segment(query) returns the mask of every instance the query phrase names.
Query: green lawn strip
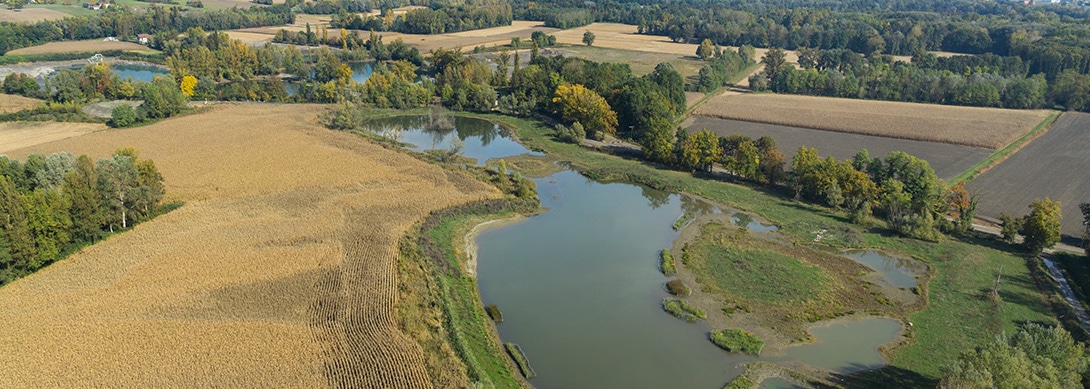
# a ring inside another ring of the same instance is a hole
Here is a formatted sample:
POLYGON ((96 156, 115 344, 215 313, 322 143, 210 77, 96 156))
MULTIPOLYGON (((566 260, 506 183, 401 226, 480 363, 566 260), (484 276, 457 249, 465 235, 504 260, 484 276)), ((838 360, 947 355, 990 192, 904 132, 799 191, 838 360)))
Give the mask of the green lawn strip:
POLYGON ((702 196, 723 204, 756 214, 782 227, 780 231, 804 243, 813 241, 818 231, 826 230, 822 242, 843 247, 884 247, 914 255, 930 263, 936 274, 930 287, 928 308, 909 317, 914 326, 907 331, 916 340, 893 352, 895 366, 914 371, 929 377, 938 377, 939 366, 951 361, 967 348, 991 341, 1000 331, 1014 329, 1017 323, 1028 321, 1056 322, 1042 292, 1034 285, 1024 260, 1009 252, 974 244, 991 242, 963 242, 950 237, 937 244, 897 237, 880 228, 867 228, 848 223, 844 215, 834 213, 825 208, 792 201, 777 193, 698 177, 688 173, 666 170, 639 160, 631 160, 552 140, 552 129, 535 121, 492 114, 467 114, 493 121, 518 130, 518 137, 532 149, 543 151, 590 175, 597 175, 601 178, 626 179, 668 190, 677 190, 702 196), (980 298, 981 292, 994 284, 994 274, 980 271, 983 267, 994 268, 1003 265, 1004 281, 1000 286, 1001 294, 1009 297, 996 304, 980 298))
POLYGON ((731 352, 740 352, 755 355, 759 355, 764 345, 764 341, 752 334, 740 329, 725 329, 718 331, 713 331, 710 335, 711 341, 719 347, 731 352))
POLYGON ((1015 149, 1023 145, 1023 143, 1037 134, 1038 132, 1052 124, 1063 112, 1058 111, 1052 111, 1049 115, 1036 126, 1031 131, 1012 142, 1005 147, 995 152, 985 159, 979 162, 949 181, 952 183, 960 182, 967 183, 973 180, 987 168, 1001 162, 1014 153, 1015 149))

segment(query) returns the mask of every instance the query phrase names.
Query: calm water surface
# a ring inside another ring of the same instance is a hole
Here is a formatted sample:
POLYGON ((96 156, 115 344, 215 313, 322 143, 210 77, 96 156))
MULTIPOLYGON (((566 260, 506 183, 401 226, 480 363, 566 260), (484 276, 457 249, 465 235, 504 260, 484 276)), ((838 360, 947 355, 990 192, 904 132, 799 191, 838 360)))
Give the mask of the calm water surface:
MULTIPOLYGON (((517 224, 483 232, 478 238, 478 285, 485 304, 497 304, 504 313, 504 322, 497 327, 503 341, 519 343, 539 376, 530 382, 538 388, 719 388, 742 372, 738 366, 758 358, 726 353, 708 341, 709 324, 702 321, 692 324, 676 319, 660 309, 667 279, 658 271, 659 251, 670 246, 679 234, 671 228, 676 219, 687 212, 699 214, 724 212, 710 204, 680 195, 631 184, 595 182, 569 170, 536 180, 543 207, 549 211, 517 224)), ((821 367, 844 371, 878 367, 883 363, 876 347, 893 339, 900 325, 894 320, 871 318, 813 329, 818 343, 787 348, 788 355, 765 359, 771 361, 800 361, 821 367)), ((508 138, 499 126, 478 119, 456 118, 456 131, 423 131, 424 117, 397 117, 371 121, 367 127, 376 133, 398 134, 399 140, 413 144, 415 150, 447 149, 455 136, 464 142, 464 155, 480 161, 529 153, 526 148, 508 138)), ((753 230, 776 229, 736 213, 734 222, 753 230)))
POLYGON ((698 212, 701 204, 678 195, 629 184, 594 182, 570 170, 536 181, 543 206, 550 211, 518 224, 479 235, 478 282, 484 302, 497 304, 504 313, 504 322, 498 326, 501 338, 521 345, 539 376, 531 381, 538 388, 719 388, 741 372, 735 366, 755 358, 727 354, 707 340, 708 325, 702 321, 692 325, 666 314, 659 305, 667 295, 663 286, 667 279, 658 270, 658 253, 677 237, 671 223, 689 207, 698 212))
POLYGON ((919 269, 920 265, 911 260, 889 256, 879 251, 869 250, 853 250, 845 253, 845 256, 865 265, 881 273, 886 280, 893 286, 899 288, 910 288, 916 286, 915 273, 924 270, 919 269))

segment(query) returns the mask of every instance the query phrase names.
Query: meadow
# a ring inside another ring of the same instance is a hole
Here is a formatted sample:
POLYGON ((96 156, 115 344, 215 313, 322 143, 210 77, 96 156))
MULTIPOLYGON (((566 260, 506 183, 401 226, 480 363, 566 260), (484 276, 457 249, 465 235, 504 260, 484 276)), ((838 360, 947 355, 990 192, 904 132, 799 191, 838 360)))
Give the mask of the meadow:
POLYGON ((271 387, 422 387, 430 382, 425 353, 397 321, 399 239, 433 210, 500 195, 491 187, 348 134, 329 131, 316 124, 317 105, 224 104, 203 113, 187 115, 143 127, 101 132, 75 139, 54 141, 8 152, 15 158, 64 150, 99 157, 125 146, 137 147, 143 158, 153 159, 166 180, 168 201, 184 202, 181 208, 82 250, 57 263, 0 289, 0 320, 6 324, 0 340, 6 347, 0 358, 0 387, 64 387, 76 382, 91 386, 113 385, 135 387, 252 385, 256 377, 271 387))

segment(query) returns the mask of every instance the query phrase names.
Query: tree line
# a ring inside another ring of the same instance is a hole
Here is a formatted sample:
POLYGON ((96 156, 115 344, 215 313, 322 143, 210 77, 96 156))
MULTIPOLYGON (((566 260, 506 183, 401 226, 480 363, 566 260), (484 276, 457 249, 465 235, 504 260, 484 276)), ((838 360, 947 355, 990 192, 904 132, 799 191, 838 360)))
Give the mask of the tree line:
POLYGON ((364 16, 344 10, 338 10, 331 19, 330 27, 369 31, 392 31, 416 34, 439 34, 510 25, 513 19, 511 4, 505 1, 493 0, 477 0, 462 2, 432 2, 429 8, 413 9, 397 16, 385 9, 380 16, 364 16))
POLYGON ((518 2, 519 17, 542 21, 549 12, 569 13, 577 10, 592 14, 593 20, 637 25, 640 33, 666 36, 677 42, 699 43, 706 39, 713 44, 822 51, 822 57, 838 57, 864 65, 825 73, 821 66, 816 73, 801 73, 770 84, 770 88, 822 94, 907 101, 943 102, 947 104, 1022 107, 1060 105, 1073 110, 1087 110, 1086 96, 1090 89, 1090 45, 1084 37, 1090 35, 1090 11, 1080 7, 1025 5, 1013 2, 983 3, 968 1, 903 0, 873 3, 787 0, 756 3, 733 0, 685 0, 677 2, 645 4, 638 2, 616 1, 577 3, 569 0, 537 1, 518 2), (961 58, 952 60, 926 58, 921 52, 944 51, 967 54, 991 54, 987 62, 1017 63, 1016 71, 967 64, 975 60, 961 58), (895 64, 881 54, 925 57, 925 64, 895 64), (917 79, 924 80, 925 87, 912 86, 917 79), (949 62, 952 66, 934 66, 934 62, 949 62), (860 60, 846 58, 853 52, 860 60), (874 61, 862 61, 864 55, 874 61))
POLYGON ((989 54, 978 56, 960 56, 941 58, 926 52, 918 52, 911 62, 893 61, 892 57, 882 55, 865 57, 847 50, 828 50, 806 49, 798 50, 800 69, 785 60, 783 49, 773 48, 762 59, 766 69, 750 77, 750 87, 757 91, 767 90, 782 93, 970 106, 1028 109, 1059 107, 1084 111, 1090 109, 1090 76, 1078 73, 1072 69, 1065 70, 1050 81, 1044 73, 1028 75, 1029 66, 1017 57, 1002 57, 989 54))
POLYGON ((294 22, 295 15, 284 4, 269 7, 235 8, 214 11, 184 12, 178 7, 165 7, 152 4, 137 13, 126 7, 111 7, 104 11, 87 16, 76 16, 60 19, 27 24, 21 23, 0 22, 0 55, 11 50, 61 40, 80 40, 113 37, 132 39, 141 33, 152 34, 162 33, 162 36, 172 36, 197 26, 206 30, 221 30, 289 24, 294 22))
POLYGON ((137 151, 132 148, 123 148, 116 151, 112 156, 94 161, 85 154, 75 158, 69 153, 58 153, 47 156, 32 154, 23 162, 0 156, 0 230, 0 285, 29 274, 57 260, 79 248, 154 217, 163 211, 160 202, 164 194, 163 179, 152 160, 141 160, 137 151))

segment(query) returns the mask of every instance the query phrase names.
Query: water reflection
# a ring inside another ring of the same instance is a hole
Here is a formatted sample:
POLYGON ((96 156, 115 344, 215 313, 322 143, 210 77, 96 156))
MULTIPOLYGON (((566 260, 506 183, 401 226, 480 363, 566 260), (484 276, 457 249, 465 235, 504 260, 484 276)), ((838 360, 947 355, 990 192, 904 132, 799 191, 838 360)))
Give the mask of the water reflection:
POLYGON ((438 130, 424 129, 428 118, 424 116, 400 116, 372 120, 364 124, 364 128, 376 134, 395 140, 411 144, 413 150, 418 151, 450 149, 456 143, 455 139, 461 142, 462 154, 466 157, 477 159, 479 166, 489 159, 507 157, 524 154, 539 155, 543 154, 531 152, 520 144, 508 137, 508 132, 497 124, 479 119, 454 116, 454 129, 438 130))

